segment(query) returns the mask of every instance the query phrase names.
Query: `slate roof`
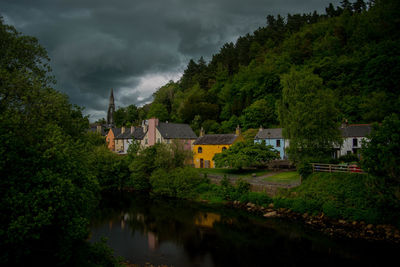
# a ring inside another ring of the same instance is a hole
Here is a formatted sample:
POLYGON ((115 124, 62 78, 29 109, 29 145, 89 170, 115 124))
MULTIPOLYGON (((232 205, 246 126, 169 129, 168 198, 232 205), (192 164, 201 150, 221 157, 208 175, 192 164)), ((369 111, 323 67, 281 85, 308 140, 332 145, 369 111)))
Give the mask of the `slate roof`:
POLYGON ((268 129, 263 129, 257 133, 257 134, 254 139, 283 139, 282 130, 282 128, 272 128, 268 129))
POLYGON ((109 129, 112 130, 114 134, 114 137, 116 137, 121 134, 121 128, 117 128, 116 127, 109 129))
MULTIPOLYGON (((101 133, 100 133, 102 136, 106 136, 108 132, 108 128, 106 126, 102 125, 101 129, 101 133)), ((97 131, 97 125, 93 124, 95 125, 90 125, 90 128, 88 130, 89 132, 93 132, 96 133, 97 131)))
POLYGON ((234 143, 235 141, 239 136, 234 134, 211 134, 209 135, 205 135, 203 136, 198 138, 193 144, 194 145, 229 145, 234 143))
POLYGON ((141 140, 143 139, 145 134, 144 135, 143 128, 141 127, 134 127, 134 131, 132 135, 131 130, 131 129, 129 126, 125 131, 124 133, 120 133, 116 138, 117 139, 130 139, 141 140))
POLYGON ((372 127, 371 125, 367 124, 352 124, 354 125, 349 125, 340 129, 342 137, 365 137, 371 133, 372 127))
POLYGON ((160 122, 157 127, 157 128, 161 135, 164 139, 196 139, 198 135, 196 135, 188 124, 170 123, 166 123, 160 122))

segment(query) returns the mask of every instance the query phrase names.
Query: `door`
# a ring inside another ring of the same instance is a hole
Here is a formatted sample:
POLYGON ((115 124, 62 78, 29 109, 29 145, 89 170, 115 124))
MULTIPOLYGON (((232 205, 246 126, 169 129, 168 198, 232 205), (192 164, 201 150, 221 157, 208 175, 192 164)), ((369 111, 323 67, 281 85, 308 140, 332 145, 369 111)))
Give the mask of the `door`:
POLYGON ((200 168, 204 168, 204 163, 203 159, 200 159, 200 168))

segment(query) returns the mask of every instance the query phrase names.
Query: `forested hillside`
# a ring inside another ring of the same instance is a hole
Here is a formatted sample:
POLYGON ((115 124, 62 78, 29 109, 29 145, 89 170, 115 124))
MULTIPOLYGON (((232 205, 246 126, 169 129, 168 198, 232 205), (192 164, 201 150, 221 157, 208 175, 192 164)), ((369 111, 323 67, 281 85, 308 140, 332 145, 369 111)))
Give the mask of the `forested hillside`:
POLYGON ((326 94, 337 109, 337 123, 347 119, 349 123, 362 123, 381 122, 385 116, 400 111, 399 83, 400 71, 400 2, 396 0, 377 0, 366 3, 362 0, 351 3, 347 0, 341 2, 341 7, 327 6, 325 14, 309 13, 274 17, 267 15, 267 25, 258 29, 251 34, 238 38, 236 43, 227 43, 207 63, 202 57, 198 60, 190 60, 180 80, 176 82, 171 81, 154 93, 154 101, 150 105, 137 109, 133 106, 117 110, 117 125, 157 115, 162 120, 189 123, 195 131, 203 127, 209 133, 219 133, 232 132, 238 123, 245 129, 263 127, 279 126, 277 107, 282 95, 282 76, 293 70, 312 74, 322 81, 319 90, 333 92, 326 94))

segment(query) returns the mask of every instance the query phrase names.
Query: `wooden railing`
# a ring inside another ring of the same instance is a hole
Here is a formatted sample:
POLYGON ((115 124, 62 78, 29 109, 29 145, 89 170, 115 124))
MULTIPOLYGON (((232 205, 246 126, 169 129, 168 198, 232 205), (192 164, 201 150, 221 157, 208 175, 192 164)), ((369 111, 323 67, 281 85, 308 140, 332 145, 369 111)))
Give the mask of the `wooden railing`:
POLYGON ((313 172, 334 172, 357 173, 361 173, 366 174, 360 167, 354 164, 346 165, 327 164, 317 163, 311 163, 312 165, 313 172))

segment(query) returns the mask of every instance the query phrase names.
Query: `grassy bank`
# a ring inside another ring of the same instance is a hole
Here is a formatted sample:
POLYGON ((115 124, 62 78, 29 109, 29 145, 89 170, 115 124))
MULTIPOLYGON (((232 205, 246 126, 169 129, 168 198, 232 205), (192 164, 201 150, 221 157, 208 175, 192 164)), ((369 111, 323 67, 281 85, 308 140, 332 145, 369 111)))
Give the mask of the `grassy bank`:
POLYGON ((378 179, 368 175, 359 174, 335 173, 316 173, 311 175, 298 187, 287 190, 282 190, 278 196, 273 199, 275 207, 279 207, 288 208, 296 212, 314 214, 324 213, 327 217, 358 221, 364 221, 368 223, 390 223, 400 227, 400 200, 398 196, 399 188, 386 185, 382 179, 378 179))
MULTIPOLYGON (((316 173, 308 177, 300 186, 290 189, 282 189, 277 196, 272 198, 263 193, 255 192, 250 192, 249 185, 246 181, 241 180, 234 186, 228 183, 228 179, 223 179, 220 185, 205 183, 200 184, 196 188, 198 199, 208 201, 212 203, 221 203, 229 201, 251 202, 257 205, 266 207, 272 202, 276 208, 285 208, 300 213, 306 213, 315 215, 323 213, 324 215, 334 219, 342 219, 350 221, 363 221, 367 223, 380 224, 392 224, 400 227, 400 199, 396 195, 399 189, 395 187, 385 185, 383 181, 367 175, 353 173, 349 174, 343 173, 316 173)), ((288 172, 276 175, 276 177, 271 177, 270 181, 293 181, 298 179, 297 172, 288 172)))
POLYGON ((288 171, 286 172, 282 172, 275 175, 264 178, 263 180, 269 182, 280 183, 284 183, 284 184, 300 182, 300 176, 298 172, 296 171, 288 171))

